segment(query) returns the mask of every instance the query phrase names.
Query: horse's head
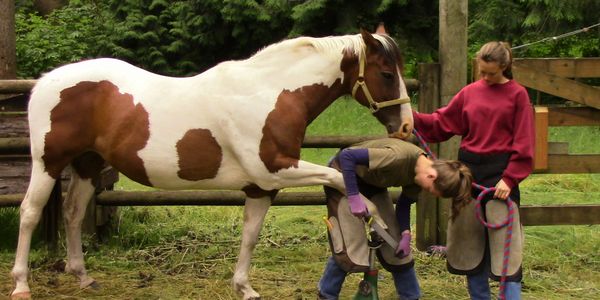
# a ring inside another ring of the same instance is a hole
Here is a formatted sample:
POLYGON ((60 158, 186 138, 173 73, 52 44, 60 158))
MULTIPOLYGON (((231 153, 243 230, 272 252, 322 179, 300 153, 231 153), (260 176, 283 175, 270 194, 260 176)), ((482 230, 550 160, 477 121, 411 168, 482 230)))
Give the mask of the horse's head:
POLYGON ((382 26, 373 35, 361 29, 361 35, 365 45, 357 57, 353 57, 350 61, 353 65, 345 70, 352 88, 352 96, 360 103, 370 109, 372 113, 386 128, 388 135, 404 139, 410 136, 414 125, 410 102, 404 80, 401 73, 402 67, 402 60, 398 46, 393 39, 386 34, 382 26))

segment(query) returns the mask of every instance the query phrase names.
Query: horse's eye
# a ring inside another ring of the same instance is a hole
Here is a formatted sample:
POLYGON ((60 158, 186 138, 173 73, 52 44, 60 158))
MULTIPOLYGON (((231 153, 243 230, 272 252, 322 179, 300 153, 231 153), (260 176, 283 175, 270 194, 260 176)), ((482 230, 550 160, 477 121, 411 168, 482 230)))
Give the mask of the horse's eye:
POLYGON ((392 80, 394 77, 393 73, 391 72, 381 72, 381 74, 384 78, 388 80, 392 80))

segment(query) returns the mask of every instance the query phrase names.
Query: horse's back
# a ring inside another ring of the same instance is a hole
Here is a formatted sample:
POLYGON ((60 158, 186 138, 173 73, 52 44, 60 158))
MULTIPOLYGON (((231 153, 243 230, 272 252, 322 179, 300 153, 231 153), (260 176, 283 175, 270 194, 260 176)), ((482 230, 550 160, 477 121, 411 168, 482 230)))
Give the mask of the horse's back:
POLYGON ((64 89, 74 86, 81 82, 93 82, 108 81, 125 88, 133 83, 140 83, 147 84, 150 82, 164 80, 169 77, 159 75, 147 71, 120 60, 109 58, 98 58, 65 65, 57 68, 43 75, 34 87, 32 91, 32 101, 50 100, 44 97, 50 96, 49 93, 59 93, 64 89))

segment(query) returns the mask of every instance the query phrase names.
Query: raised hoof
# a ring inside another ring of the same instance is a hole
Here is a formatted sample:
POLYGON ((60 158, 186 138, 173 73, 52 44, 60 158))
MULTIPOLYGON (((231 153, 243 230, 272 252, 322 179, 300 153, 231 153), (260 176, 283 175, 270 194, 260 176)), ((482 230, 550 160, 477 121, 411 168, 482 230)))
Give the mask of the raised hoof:
POLYGON ((247 298, 244 298, 244 300, 259 300, 262 298, 259 296, 251 296, 247 298))
POLYGON ((12 294, 10 298, 12 300, 19 300, 28 299, 32 299, 31 297, 31 293, 29 292, 19 292, 21 293, 12 294))

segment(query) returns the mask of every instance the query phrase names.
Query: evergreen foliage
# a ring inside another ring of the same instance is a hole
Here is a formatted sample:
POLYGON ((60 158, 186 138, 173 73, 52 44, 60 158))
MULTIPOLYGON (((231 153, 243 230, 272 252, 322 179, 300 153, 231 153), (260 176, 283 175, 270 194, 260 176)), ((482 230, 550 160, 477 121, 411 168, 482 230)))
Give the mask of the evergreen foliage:
MULTIPOLYGON (((19 77, 37 78, 42 73, 59 65, 87 58, 104 56, 119 58, 156 73, 174 76, 185 76, 199 73, 222 61, 247 58, 264 46, 284 39, 303 35, 320 36, 358 33, 360 28, 374 30, 379 22, 384 22, 387 30, 397 41, 404 53, 407 76, 412 77, 417 63, 436 61, 438 44, 438 1, 402 0, 380 0, 374 1, 352 0, 153 0, 71 0, 67 6, 45 17, 38 16, 32 9, 32 0, 16 0, 17 14, 16 19, 18 70, 19 77)), ((470 0, 469 5, 469 46, 471 55, 484 43, 490 40, 503 40, 519 45, 582 28, 599 22, 600 1, 594 0, 470 0)), ((515 57, 600 56, 600 31, 597 27, 592 31, 552 42, 537 44, 515 52, 515 57)))
MULTIPOLYGON (((471 53, 475 52, 482 44, 490 40, 499 40, 508 41, 514 46, 535 42, 544 38, 556 36, 599 23, 600 0, 571 0, 567 1, 557 0, 470 0, 469 5, 470 15, 469 36, 471 53)), ((600 29, 596 28, 589 32, 560 39, 550 42, 540 43, 515 51, 515 56, 520 57, 596 57, 600 56, 600 29)))

